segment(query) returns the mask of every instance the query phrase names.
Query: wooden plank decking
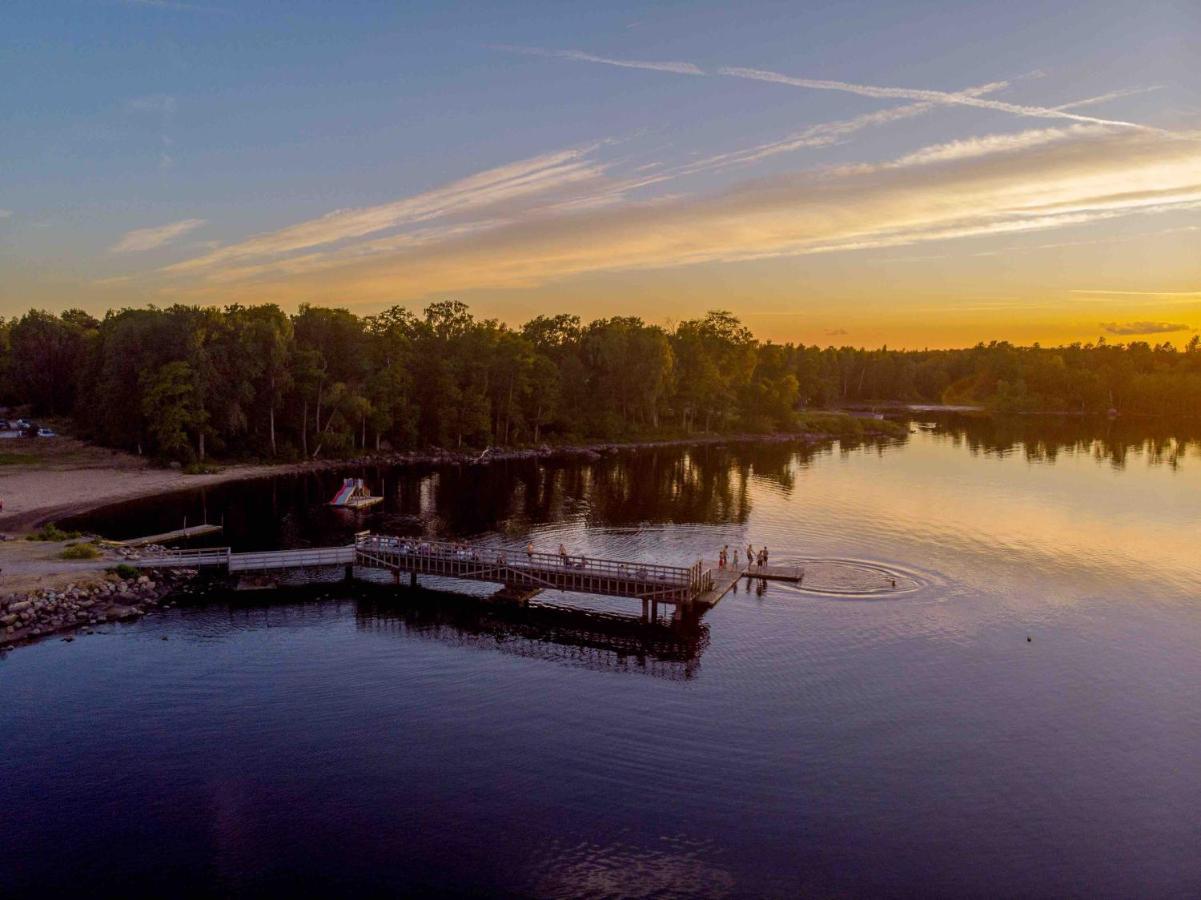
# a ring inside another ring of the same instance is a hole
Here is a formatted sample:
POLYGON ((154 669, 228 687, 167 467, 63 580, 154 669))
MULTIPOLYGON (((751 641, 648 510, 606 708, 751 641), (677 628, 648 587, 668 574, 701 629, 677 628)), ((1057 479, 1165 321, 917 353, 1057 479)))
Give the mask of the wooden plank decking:
POLYGON ((778 566, 768 565, 763 567, 755 566, 746 567, 745 573, 748 577, 797 583, 803 581, 804 569, 800 566, 778 566))
POLYGON ((120 541, 110 542, 119 546, 132 547, 140 547, 152 544, 160 544, 168 541, 181 540, 213 534, 220 533, 223 529, 221 525, 213 524, 201 524, 168 532, 120 541))
POLYGON ((803 579, 803 568, 799 566, 764 566, 730 565, 722 569, 716 562, 708 561, 702 564, 707 568, 711 583, 711 587, 696 596, 694 602, 709 607, 715 606, 735 585, 740 578, 772 580, 794 583, 800 583, 803 579))
POLYGON ((354 543, 347 546, 238 553, 232 553, 229 548, 207 548, 175 551, 131 563, 144 568, 187 567, 218 567, 230 572, 266 572, 341 566, 349 578, 355 567, 388 571, 399 581, 405 574, 414 585, 418 574, 494 583, 504 586, 498 597, 525 601, 544 589, 639 599, 643 601, 644 614, 657 618, 658 603, 684 608, 695 604, 706 609, 717 604, 742 577, 798 582, 804 577, 799 566, 718 566, 715 562, 700 561, 689 567, 663 565, 646 562, 488 548, 459 543, 429 541, 363 532, 357 535, 354 543))

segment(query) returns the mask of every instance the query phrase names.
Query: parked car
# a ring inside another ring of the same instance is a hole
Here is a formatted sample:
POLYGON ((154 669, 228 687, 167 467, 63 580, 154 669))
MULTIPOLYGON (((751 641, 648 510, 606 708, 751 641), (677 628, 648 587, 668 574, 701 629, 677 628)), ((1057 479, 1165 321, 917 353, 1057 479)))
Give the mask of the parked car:
POLYGON ((37 437, 55 437, 57 436, 56 432, 51 429, 45 427, 41 427, 37 429, 37 437))

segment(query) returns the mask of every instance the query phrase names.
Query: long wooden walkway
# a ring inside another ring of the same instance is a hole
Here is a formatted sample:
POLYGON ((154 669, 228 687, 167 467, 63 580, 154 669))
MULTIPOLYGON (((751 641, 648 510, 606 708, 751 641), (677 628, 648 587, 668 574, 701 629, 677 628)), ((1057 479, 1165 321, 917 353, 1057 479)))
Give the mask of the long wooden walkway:
POLYGON ((709 586, 710 578, 699 562, 688 568, 647 563, 535 552, 514 552, 476 547, 467 544, 410 540, 391 536, 363 535, 355 542, 356 564, 389 571, 395 574, 423 574, 500 583, 511 589, 531 591, 546 589, 595 594, 632 597, 674 604, 689 603, 709 586))
POLYGON ((350 578, 356 568, 389 571, 398 582, 406 574, 413 586, 421 575, 503 584, 502 597, 523 602, 545 589, 641 599, 645 616, 657 617, 658 604, 711 607, 721 600, 742 577, 797 582, 803 580, 803 568, 788 566, 725 566, 701 560, 689 567, 536 552, 516 552, 455 542, 439 542, 362 532, 350 546, 233 553, 228 547, 176 550, 128 563, 143 568, 217 568, 232 573, 262 573, 342 567, 350 578))
POLYGON ((177 550, 129 563, 142 568, 216 568, 232 573, 269 572, 339 566, 346 567, 349 575, 356 567, 390 572, 398 581, 406 573, 414 585, 418 574, 501 584, 510 595, 525 599, 544 589, 641 599, 652 604, 687 605, 713 592, 712 573, 700 562, 688 567, 570 555, 518 552, 459 543, 429 541, 366 533, 357 535, 354 544, 338 547, 235 553, 228 548, 177 550))

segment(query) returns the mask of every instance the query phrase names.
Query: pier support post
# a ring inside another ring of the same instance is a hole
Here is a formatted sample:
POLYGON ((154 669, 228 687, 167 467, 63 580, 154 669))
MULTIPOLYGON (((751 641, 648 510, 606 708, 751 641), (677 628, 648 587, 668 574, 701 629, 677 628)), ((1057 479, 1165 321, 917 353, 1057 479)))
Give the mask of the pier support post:
POLYGON ((642 600, 642 617, 643 621, 649 621, 649 600, 645 596, 642 600))
POLYGON ((353 564, 349 563, 345 565, 344 576, 344 581, 349 582, 353 580, 353 564))
POLYGON ((418 577, 416 571, 412 571, 410 574, 410 588, 418 588, 418 577))

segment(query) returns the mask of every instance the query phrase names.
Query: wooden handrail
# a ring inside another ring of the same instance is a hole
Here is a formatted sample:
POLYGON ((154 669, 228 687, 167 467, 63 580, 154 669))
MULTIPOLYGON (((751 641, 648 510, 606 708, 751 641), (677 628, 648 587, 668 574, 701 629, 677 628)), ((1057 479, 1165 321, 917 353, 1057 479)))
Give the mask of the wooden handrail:
POLYGON ((414 539, 370 534, 356 537, 356 547, 383 550, 403 556, 500 563, 515 570, 544 570, 560 569, 595 575, 681 584, 694 587, 699 577, 701 562, 687 568, 637 561, 627 561, 568 554, 562 555, 535 551, 531 553, 445 542, 414 539))

